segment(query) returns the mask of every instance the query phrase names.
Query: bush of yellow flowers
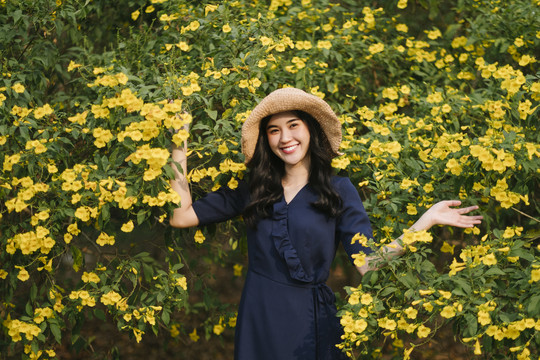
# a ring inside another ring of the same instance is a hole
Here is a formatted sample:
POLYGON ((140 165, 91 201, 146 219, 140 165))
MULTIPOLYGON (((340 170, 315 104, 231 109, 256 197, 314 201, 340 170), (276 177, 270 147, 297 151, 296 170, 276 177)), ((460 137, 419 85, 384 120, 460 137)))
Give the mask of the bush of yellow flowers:
MULTIPOLYGON (((540 76, 537 56, 540 52, 540 3, 536 0, 384 1, 270 0, 249 1, 123 0, 112 3, 105 1, 46 0, 31 1, 1 0, 0 5, 0 328, 0 351, 5 358, 56 359, 59 345, 82 349, 91 341, 80 335, 86 321, 110 322, 137 342, 153 333, 198 340, 197 327, 176 321, 178 313, 207 313, 198 330, 209 339, 235 327, 234 305, 224 303, 206 289, 205 277, 193 270, 203 248, 208 251, 203 258, 210 266, 228 268, 241 277, 245 248, 240 221, 203 229, 171 231, 166 220, 180 199, 169 186, 173 165, 169 151, 171 144, 190 140, 190 179, 195 197, 224 185, 235 188, 246 171, 239 145, 241 125, 255 104, 269 92, 284 85, 302 88, 328 101, 339 115, 343 126, 342 154, 332 165, 357 185, 372 222, 375 239, 353 238, 376 249, 406 230, 416 216, 438 200, 454 198, 480 206, 486 220, 483 226, 465 231, 435 230, 404 235, 405 256, 386 260, 347 290, 339 312, 344 331, 341 347, 351 358, 412 358, 449 323, 456 339, 470 347, 472 355, 495 359, 536 359, 540 346, 539 141, 540 76), (197 306, 189 302, 188 294, 205 292, 197 306)), ((361 265, 365 257, 358 253, 354 262, 361 265)))

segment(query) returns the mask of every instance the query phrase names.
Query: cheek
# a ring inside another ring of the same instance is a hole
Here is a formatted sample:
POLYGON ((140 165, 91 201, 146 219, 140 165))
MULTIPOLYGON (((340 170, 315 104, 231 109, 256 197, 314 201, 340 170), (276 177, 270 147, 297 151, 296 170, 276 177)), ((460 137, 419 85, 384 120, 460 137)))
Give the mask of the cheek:
POLYGON ((267 139, 269 146, 272 150, 273 152, 275 148, 276 148, 279 141, 279 139, 277 136, 273 135, 267 135, 267 139))

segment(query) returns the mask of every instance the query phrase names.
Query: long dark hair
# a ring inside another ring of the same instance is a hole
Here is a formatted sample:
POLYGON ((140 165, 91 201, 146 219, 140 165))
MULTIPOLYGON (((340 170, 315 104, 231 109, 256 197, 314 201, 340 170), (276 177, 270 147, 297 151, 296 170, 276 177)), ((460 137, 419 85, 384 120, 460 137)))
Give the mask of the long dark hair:
MULTIPOLYGON (((261 120, 257 144, 252 158, 247 165, 249 169, 249 182, 251 201, 245 210, 243 216, 248 226, 255 227, 258 218, 271 217, 274 203, 280 200, 283 194, 282 179, 285 174, 284 162, 271 151, 266 132, 266 127, 271 117, 271 115, 261 120)), ((302 111, 291 111, 307 125, 310 135, 310 144, 309 148, 310 164, 309 184, 315 192, 319 195, 319 199, 310 205, 323 212, 330 217, 336 217, 340 212, 342 205, 342 200, 331 184, 331 178, 333 174, 331 163, 333 152, 327 138, 318 121, 309 114, 302 111)))

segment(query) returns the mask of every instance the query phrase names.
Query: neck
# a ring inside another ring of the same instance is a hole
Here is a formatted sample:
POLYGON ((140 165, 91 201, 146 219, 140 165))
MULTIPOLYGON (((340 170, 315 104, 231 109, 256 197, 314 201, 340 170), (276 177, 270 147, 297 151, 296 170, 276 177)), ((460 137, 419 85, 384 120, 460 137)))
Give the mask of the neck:
POLYGON ((285 174, 282 180, 282 184, 290 186, 300 185, 304 185, 308 183, 309 177, 309 162, 301 162, 294 165, 285 165, 285 174))

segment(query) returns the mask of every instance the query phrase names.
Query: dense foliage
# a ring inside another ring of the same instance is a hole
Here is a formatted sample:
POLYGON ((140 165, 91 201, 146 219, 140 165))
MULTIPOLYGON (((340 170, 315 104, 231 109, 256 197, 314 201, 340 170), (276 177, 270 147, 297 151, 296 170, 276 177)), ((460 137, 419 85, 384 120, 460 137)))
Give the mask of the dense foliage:
POLYGON ((429 342, 443 325, 452 323, 455 337, 472 347, 474 354, 497 358, 530 359, 540 348, 540 251, 538 225, 540 75, 535 56, 540 50, 540 4, 537 0, 383 1, 330 1, 292 0, 203 2, 182 0, 91 0, 0 0, 0 258, 1 319, 0 352, 10 358, 56 358, 58 343, 80 349, 89 343, 78 334, 89 319, 112 323, 138 341, 151 332, 192 339, 217 336, 235 327, 234 305, 224 303, 206 287, 206 277, 192 271, 203 249, 205 263, 241 275, 246 245, 240 221, 201 229, 170 231, 167 218, 180 200, 167 183, 172 174, 169 146, 190 139, 189 175, 195 197, 221 186, 235 187, 246 171, 239 145, 241 125, 257 101, 276 88, 292 85, 326 99, 340 116, 343 126, 343 154, 332 165, 357 184, 371 219, 377 243, 356 237, 376 248, 400 235, 432 203, 447 198, 460 198, 466 205, 479 204, 486 219, 483 225, 470 231, 435 229, 430 233, 408 233, 403 240, 408 252, 364 277, 358 286, 346 288, 349 295, 339 314, 345 332, 342 347, 353 358, 385 353, 407 358, 416 347, 429 342), (202 314, 207 318, 196 326, 178 321, 177 313, 202 314), (203 299, 196 304, 187 300, 190 293, 203 299), (191 122, 191 130, 170 131, 181 128, 191 122))

